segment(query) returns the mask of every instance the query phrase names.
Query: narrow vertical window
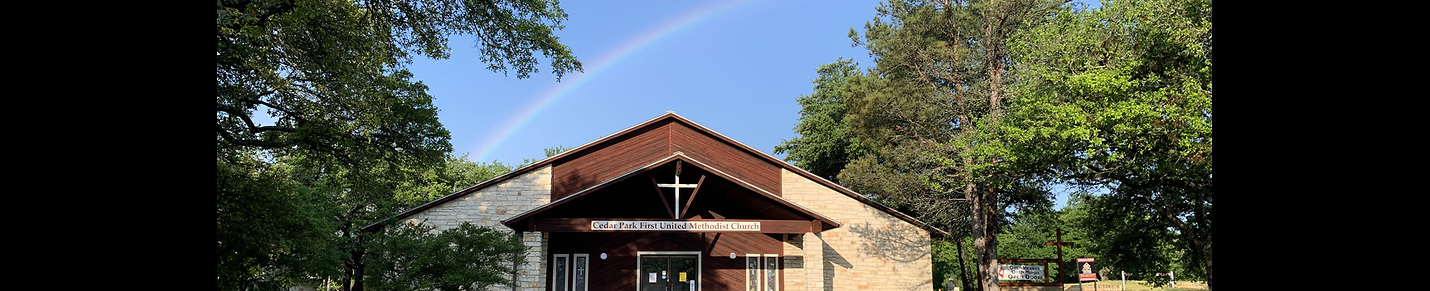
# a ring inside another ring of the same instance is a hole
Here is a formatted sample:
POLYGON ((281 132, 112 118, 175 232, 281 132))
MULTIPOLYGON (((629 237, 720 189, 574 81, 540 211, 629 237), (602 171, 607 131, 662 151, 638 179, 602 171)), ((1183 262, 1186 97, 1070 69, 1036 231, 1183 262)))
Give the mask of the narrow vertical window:
POLYGON ((587 284, 589 262, 589 254, 574 254, 573 275, 573 280, 571 291, 586 291, 588 283, 587 284))
POLYGON ((778 263, 779 259, 777 254, 766 254, 764 259, 765 259, 764 269, 765 275, 765 290, 770 291, 778 291, 779 282, 778 277, 778 263))
POLYGON ((747 257, 747 291, 760 291, 761 271, 760 272, 761 262, 761 257, 756 254, 749 254, 747 257))
POLYGON ((554 254, 552 273, 552 290, 559 291, 572 291, 569 287, 568 273, 569 271, 569 255, 565 254, 554 254))

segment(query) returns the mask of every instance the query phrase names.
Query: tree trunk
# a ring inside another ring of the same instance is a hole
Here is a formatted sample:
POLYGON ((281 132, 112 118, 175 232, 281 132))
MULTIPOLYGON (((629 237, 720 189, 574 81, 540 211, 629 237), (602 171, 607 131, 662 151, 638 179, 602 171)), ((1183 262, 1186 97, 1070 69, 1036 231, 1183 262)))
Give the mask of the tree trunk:
MULTIPOLYGON (((997 191, 991 187, 982 185, 981 189, 967 189, 971 192, 976 191, 973 202, 974 216, 975 247, 978 252, 981 280, 988 291, 999 291, 998 281, 997 228, 997 218, 1002 209, 998 206, 997 191)), ((1003 47, 1006 41, 1003 31, 1008 12, 1005 7, 996 3, 987 3, 994 8, 991 15, 985 15, 984 24, 985 60, 989 76, 989 114, 995 125, 1003 113, 1001 106, 1001 79, 1005 68, 1004 64, 1005 54, 1003 47)), ((981 162, 998 162, 994 160, 981 162)))
POLYGON ((1204 263, 1206 280, 1209 291, 1213 290, 1213 284, 1212 255, 1212 251, 1211 242, 1207 242, 1205 246, 1202 247, 1203 259, 1204 263))
POLYGON ((352 290, 357 291, 365 290, 364 283, 364 274, 365 266, 363 258, 365 252, 360 246, 358 250, 354 252, 355 260, 355 265, 353 275, 353 281, 352 290))
MULTIPOLYGON (((356 262, 358 258, 355 256, 351 256, 343 261, 344 268, 339 287, 340 291, 353 291, 351 284, 354 277, 356 262)), ((349 238, 350 243, 352 240, 352 234, 350 231, 352 224, 351 222, 344 222, 342 230, 342 236, 349 238)), ((348 249, 345 247, 350 255, 355 255, 353 249, 348 249)))
POLYGON ((964 240, 961 238, 956 241, 959 260, 961 285, 970 290, 979 290, 975 287, 979 284, 971 282, 968 275, 969 271, 967 264, 968 259, 964 249, 965 249, 964 240))
POLYGON ((1182 237, 1188 239, 1194 251, 1198 252, 1205 273, 1208 290, 1213 290, 1212 253, 1211 241, 1200 238, 1195 238, 1195 235, 1190 235, 1191 231, 1184 231, 1182 237))
POLYGON ((973 229, 974 246, 979 268, 978 272, 983 291, 999 291, 998 280, 998 273, 996 227, 996 220, 993 215, 996 204, 996 193, 990 189, 975 189, 975 185, 969 184, 964 189, 972 197, 973 229))

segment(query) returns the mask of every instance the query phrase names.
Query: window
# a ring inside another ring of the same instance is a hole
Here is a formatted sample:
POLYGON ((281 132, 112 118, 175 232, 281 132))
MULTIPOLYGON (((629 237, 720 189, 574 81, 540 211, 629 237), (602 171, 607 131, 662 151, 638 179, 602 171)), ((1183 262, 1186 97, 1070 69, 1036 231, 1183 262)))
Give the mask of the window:
POLYGON ((747 275, 746 291, 778 291, 779 284, 778 273, 778 264, 779 258, 777 254, 767 254, 763 255, 757 254, 747 254, 747 258, 746 267, 747 275))
POLYGON ((765 266, 764 270, 765 276, 765 290, 770 291, 778 291, 779 282, 778 277, 778 262, 779 260, 778 255, 772 254, 765 254, 765 266))
POLYGON ((575 254, 574 257, 572 286, 571 290, 576 291, 586 291, 588 286, 587 278, 588 280, 589 254, 575 254))
POLYGON ((747 257, 747 291, 760 291, 761 257, 757 254, 748 254, 747 257))
POLYGON ((552 290, 559 291, 571 291, 568 278, 569 276, 569 254, 555 254, 552 263, 552 290))

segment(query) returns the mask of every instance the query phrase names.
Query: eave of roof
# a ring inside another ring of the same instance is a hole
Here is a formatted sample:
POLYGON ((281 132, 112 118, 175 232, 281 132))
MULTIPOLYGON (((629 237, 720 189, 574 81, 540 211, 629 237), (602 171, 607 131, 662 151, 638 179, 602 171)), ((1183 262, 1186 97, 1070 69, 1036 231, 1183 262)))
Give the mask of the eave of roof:
MULTIPOLYGON (((671 119, 688 125, 697 130, 708 133, 717 138, 766 161, 823 185, 863 203, 871 206, 919 227, 942 236, 948 236, 947 232, 931 226, 917 219, 872 200, 860 194, 805 170, 785 162, 774 157, 685 118, 671 111, 646 121, 580 146, 542 160, 527 166, 499 176, 400 213, 392 218, 363 227, 362 231, 370 231, 374 230, 390 221, 397 221, 433 207, 461 197, 483 188, 549 165, 556 161, 594 146, 624 135, 637 129, 645 127, 667 119, 671 119)), ((751 186, 754 189, 766 190, 751 186)))
POLYGON ((608 185, 623 181, 633 176, 650 170, 673 161, 679 160, 693 164, 702 169, 710 172, 721 178, 734 182, 767 198, 822 221, 831 227, 825 229, 831 229, 843 226, 838 221, 788 200, 715 168, 678 152, 667 157, 609 180, 600 183, 567 196, 501 221, 505 225, 511 228, 511 223, 525 219, 565 203, 594 192, 608 185))

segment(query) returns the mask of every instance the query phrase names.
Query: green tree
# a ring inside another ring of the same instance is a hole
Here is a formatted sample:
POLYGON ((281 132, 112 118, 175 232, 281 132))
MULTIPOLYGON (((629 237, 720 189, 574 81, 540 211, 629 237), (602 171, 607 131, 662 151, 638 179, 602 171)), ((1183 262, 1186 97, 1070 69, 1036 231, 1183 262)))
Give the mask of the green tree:
POLYGON ((841 58, 835 62, 823 65, 817 70, 818 77, 814 81, 814 93, 798 97, 797 102, 802 106, 799 123, 795 126, 796 138, 784 141, 773 149, 776 154, 789 153, 784 160, 791 161, 795 165, 831 181, 838 182, 838 174, 852 160, 864 155, 869 149, 859 142, 858 138, 849 132, 848 125, 844 122, 848 107, 846 96, 850 78, 862 75, 854 61, 841 58))
POLYGON ((969 256, 966 252, 972 245, 971 237, 965 236, 957 236, 934 238, 931 247, 931 252, 935 282, 943 283, 952 281, 954 285, 966 290, 973 290, 970 284, 976 284, 969 275, 976 272, 976 268, 970 262, 969 256))
POLYGON ((1072 235, 1085 239, 1088 252, 1097 256, 1100 268, 1127 272, 1132 278, 1141 278, 1160 286, 1168 283, 1168 278, 1153 275, 1173 271, 1183 280, 1206 279, 1198 272, 1188 272, 1195 269, 1199 262, 1187 254, 1187 246, 1166 222, 1148 209, 1122 199, 1112 199, 1108 196, 1081 193, 1074 194, 1066 209, 1065 222, 1078 226, 1073 228, 1072 235))
POLYGON ((218 278, 220 290, 270 289, 314 277, 328 277, 341 272, 343 289, 361 289, 363 242, 356 230, 422 198, 449 193, 451 177, 423 182, 423 173, 442 165, 451 149, 448 132, 440 124, 425 85, 411 80, 412 75, 402 68, 416 55, 447 59, 449 35, 474 35, 487 68, 525 78, 538 71, 538 54, 550 59, 551 71, 559 78, 568 72, 581 70, 581 65, 553 33, 567 16, 553 1, 533 0, 503 1, 472 1, 222 0, 217 2, 217 60, 216 145, 218 172, 218 278))
POLYGON ((1103 186, 1111 190, 1107 195, 1086 201, 1098 212, 1090 216, 1100 223, 1115 223, 1098 236, 1134 239, 1142 244, 1109 246, 1105 251, 1111 264, 1137 271, 1152 267, 1137 265, 1168 260, 1139 256, 1164 252, 1145 253, 1140 246, 1178 246, 1196 263, 1183 275, 1203 275, 1212 287, 1212 160, 1212 5, 1210 1, 1186 0, 1109 1, 1100 9, 1063 13, 1041 26, 1021 32, 1012 46, 1020 71, 1027 75, 1016 84, 1017 97, 1001 129, 1016 163, 1044 165, 1052 171, 1048 176, 1078 184, 1103 186))
MULTIPOLYGON (((338 280, 344 289, 362 290, 364 286, 364 271, 367 265, 368 243, 372 241, 359 228, 388 219, 399 211, 411 208, 509 172, 512 168, 496 162, 489 164, 471 162, 465 157, 448 156, 443 165, 427 168, 395 167, 381 167, 357 170, 345 167, 338 163, 323 163, 309 159, 295 158, 286 159, 282 165, 292 165, 296 170, 292 180, 308 189, 326 194, 324 202, 338 210, 328 218, 337 223, 335 249, 342 251, 341 276, 338 280)), ((431 238, 418 236, 413 239, 431 238)), ((472 265, 478 262, 464 262, 472 265)))
POLYGON ((220 155, 231 149, 254 148, 328 156, 353 165, 388 157, 436 164, 450 149, 447 131, 436 121, 436 111, 422 83, 410 81, 411 74, 402 69, 414 53, 433 58, 448 58, 447 35, 475 35, 488 68, 499 71, 515 70, 521 79, 536 71, 536 51, 552 59, 552 71, 559 77, 567 72, 580 70, 580 64, 552 33, 567 16, 555 3, 539 0, 509 1, 358 1, 336 0, 304 1, 227 0, 217 2, 217 133, 220 155))
POLYGON ((530 165, 534 164, 543 160, 560 154, 575 148, 570 147, 560 146, 549 148, 544 149, 544 158, 537 159, 533 158, 525 158, 521 164, 513 168, 521 168, 530 165))
POLYGON ((1056 240, 1056 233, 1063 225, 1057 212, 1051 209, 1051 204, 1050 202, 1027 205, 1014 210, 1009 222, 1000 228, 999 239, 999 253, 1001 257, 1021 259, 1048 259, 1057 257, 1056 248, 1044 244, 1056 240))
POLYGON ((373 238, 373 242, 369 248, 368 266, 371 271, 365 274, 372 290, 486 290, 489 286, 513 284, 512 277, 525 255, 526 247, 517 235, 484 227, 477 227, 465 222, 456 228, 436 232, 431 225, 403 223, 387 228, 373 238))
MULTIPOLYGON (((341 264, 329 266, 340 271, 337 280, 342 290, 364 290, 363 274, 368 241, 360 229, 365 226, 395 215, 398 211, 412 207, 422 202, 406 195, 421 193, 424 189, 441 188, 450 184, 442 180, 423 180, 424 174, 435 169, 442 172, 441 164, 434 167, 406 164, 377 163, 365 168, 358 168, 330 160, 318 159, 303 155, 283 156, 278 165, 294 167, 293 181, 306 189, 322 194, 323 202, 333 209, 328 218, 335 224, 326 235, 334 239, 333 249, 341 254, 341 264)), ((323 274, 308 274, 312 278, 331 278, 323 274)), ((446 173, 438 172, 439 176, 446 173)))
POLYGON ((448 156, 441 167, 427 168, 409 179, 401 181, 395 193, 395 199, 402 204, 411 207, 437 199, 515 170, 518 166, 509 166, 497 161, 486 163, 473 162, 465 154, 461 156, 448 156))
POLYGON ((308 275, 333 276, 342 254, 336 250, 331 230, 336 228, 332 219, 333 210, 325 195, 292 181, 293 167, 265 165, 253 155, 236 156, 233 162, 217 162, 217 284, 219 290, 236 290, 253 289, 274 290, 285 288, 285 284, 302 281, 308 275))
MULTIPOLYGON (((1034 259, 1057 259, 1059 247, 1046 245, 1046 243, 1055 241, 1070 242, 1071 246, 1061 247, 1063 261, 1051 267, 1064 270, 1059 282, 1077 282, 1077 273, 1073 272, 1075 265, 1074 258, 1101 257, 1093 252, 1094 241, 1088 239, 1088 234, 1093 232, 1084 227, 1082 217, 1086 216, 1085 208, 1073 203, 1059 210, 1052 210, 1051 201, 1044 203, 1031 203, 1024 205, 1015 210, 1011 220, 1006 226, 1000 227, 999 240, 999 254, 1001 258, 1034 259)), ((1058 269, 1050 269, 1048 276, 1058 276, 1058 269)))
POLYGON ((850 37, 867 48, 877 61, 867 78, 853 78, 846 121, 855 135, 875 149, 874 154, 854 160, 838 177, 856 190, 869 189, 914 211, 920 218, 936 225, 971 228, 979 280, 983 290, 997 291, 998 226, 1005 217, 1005 205, 1050 198, 1039 180, 1033 180, 1026 170, 1007 162, 1006 149, 996 129, 1004 113, 1005 85, 1013 80, 1007 38, 1056 11, 1065 1, 1028 0, 1012 1, 948 1, 892 1, 879 7, 877 17, 866 25, 863 37, 851 30, 850 37), (920 187, 899 189, 891 186, 912 184, 920 187))

